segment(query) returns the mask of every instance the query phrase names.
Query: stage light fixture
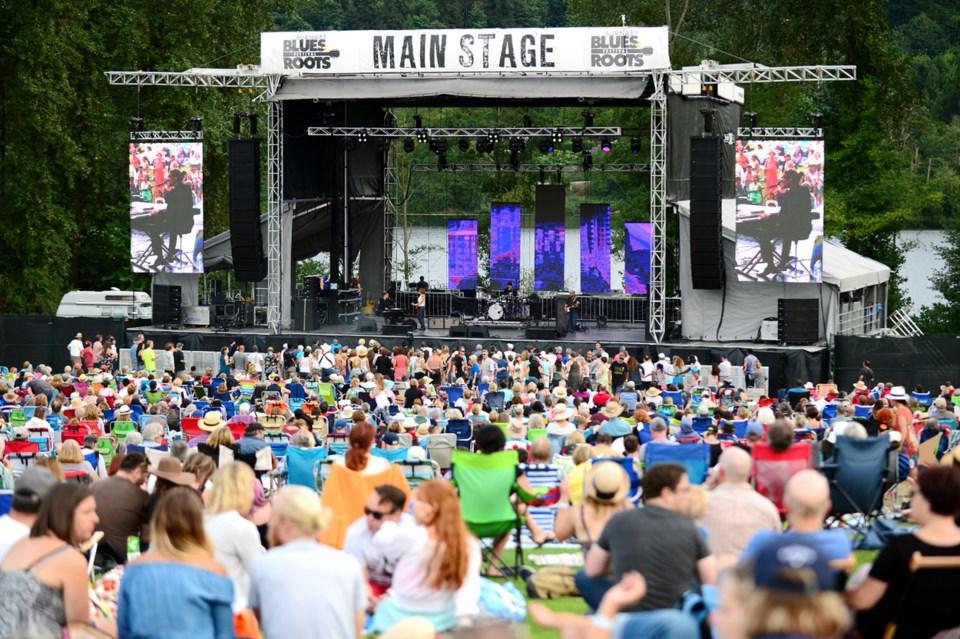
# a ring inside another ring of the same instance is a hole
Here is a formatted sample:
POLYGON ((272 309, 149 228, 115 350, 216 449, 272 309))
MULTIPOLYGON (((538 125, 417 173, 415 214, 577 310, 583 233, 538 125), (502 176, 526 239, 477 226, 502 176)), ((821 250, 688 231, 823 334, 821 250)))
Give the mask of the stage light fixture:
POLYGON ((583 153, 582 168, 584 172, 588 172, 593 165, 593 159, 592 155, 588 153, 583 153))
POLYGON ((500 138, 500 132, 496 129, 494 129, 488 133, 488 142, 495 144, 499 142, 500 138))
POLYGON ((445 155, 448 150, 448 144, 446 140, 440 139, 437 144, 437 153, 441 155, 445 155))
POLYGON ((426 129, 418 128, 416 132, 416 137, 418 142, 422 144, 427 143, 429 139, 429 133, 426 129))
POLYGON ((554 148, 552 143, 550 139, 546 138, 541 138, 539 142, 539 149, 541 154, 548 154, 553 152, 554 148))
POLYGON ((391 111, 387 111, 384 116, 384 128, 397 128, 397 120, 395 115, 391 111))
POLYGON ((474 144, 477 153, 481 154, 486 153, 486 137, 477 137, 474 144))
POLYGON ((814 128, 821 129, 823 128, 823 117, 822 113, 811 112, 807 114, 807 119, 813 124, 814 128))
POLYGON ((520 139, 516 137, 511 137, 507 146, 512 154, 518 153, 523 150, 523 145, 520 139))
POLYGON ((612 145, 613 143, 610 138, 604 136, 601 140, 601 144, 600 149, 605 153, 609 153, 612 149, 612 145))
POLYGON ((465 152, 469 150, 469 140, 466 138, 460 138, 458 141, 458 147, 461 152, 465 152))
POLYGON ((590 112, 585 111, 581 114, 584 119, 584 128, 589 128, 594 126, 594 114, 590 112))
POLYGON ((131 126, 135 131, 140 132, 145 130, 144 126, 144 122, 143 118, 134 116, 129 118, 129 122, 131 126))
POLYGON ((584 145, 582 137, 575 137, 572 142, 572 151, 575 153, 579 153, 583 151, 584 145))
POLYGON ((561 128, 556 128, 552 133, 552 137, 553 145, 558 147, 563 141, 563 132, 561 128))
POLYGON ((751 129, 757 128, 758 122, 758 114, 754 112, 746 112, 742 114, 741 122, 743 126, 747 127, 751 129))
POLYGON ((631 153, 635 155, 639 153, 641 149, 641 142, 639 136, 635 136, 631 138, 631 153))
POLYGON ((360 130, 357 137, 360 143, 365 143, 368 141, 369 137, 367 129, 366 128, 360 130))
POLYGON ((193 117, 189 119, 192 124, 194 132, 198 133, 202 131, 202 127, 203 117, 193 117))
POLYGON ((403 142, 403 148, 404 152, 409 153, 414 152, 415 148, 415 143, 412 138, 406 137, 403 142))

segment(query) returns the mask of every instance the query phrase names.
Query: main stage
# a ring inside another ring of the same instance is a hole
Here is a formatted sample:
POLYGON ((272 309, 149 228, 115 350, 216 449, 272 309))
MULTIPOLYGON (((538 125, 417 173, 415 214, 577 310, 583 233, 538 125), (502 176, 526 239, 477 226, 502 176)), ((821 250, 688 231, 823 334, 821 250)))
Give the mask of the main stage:
MULTIPOLYGON (((828 376, 829 355, 826 346, 780 346, 772 344, 743 342, 677 342, 657 344, 647 338, 642 326, 611 325, 601 328, 592 326, 585 330, 559 336, 527 338, 525 328, 487 326, 487 336, 451 336, 451 329, 431 329, 386 335, 382 319, 377 318, 377 331, 361 331, 353 324, 323 326, 321 330, 308 332, 290 332, 274 335, 266 328, 235 328, 231 329, 185 328, 174 329, 156 326, 145 326, 138 329, 159 348, 168 342, 184 344, 184 350, 214 352, 233 343, 243 344, 248 351, 255 346, 263 353, 269 346, 279 351, 284 344, 309 346, 315 342, 328 343, 337 338, 344 347, 355 347, 363 338, 368 345, 372 338, 387 348, 404 345, 414 348, 425 346, 454 348, 463 345, 471 352, 479 345, 488 350, 507 350, 510 343, 516 352, 536 348, 541 351, 558 347, 585 352, 599 343, 611 356, 622 346, 640 360, 645 353, 656 360, 659 354, 683 357, 696 356, 704 367, 719 363, 721 356, 726 355, 734 362, 741 361, 749 347, 769 371, 769 389, 787 388, 796 380, 825 380, 828 376)), ((542 323, 538 326, 548 332, 552 325, 542 323)))

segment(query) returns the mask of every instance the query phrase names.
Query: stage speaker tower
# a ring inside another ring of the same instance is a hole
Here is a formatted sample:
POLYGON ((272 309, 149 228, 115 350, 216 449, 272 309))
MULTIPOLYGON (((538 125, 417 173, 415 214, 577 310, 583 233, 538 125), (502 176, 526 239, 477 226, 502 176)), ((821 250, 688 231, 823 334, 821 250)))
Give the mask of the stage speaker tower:
POLYGON ((260 218, 260 140, 255 138, 229 140, 229 192, 231 248, 236 280, 248 282, 260 282, 267 277, 267 264, 264 254, 260 218))

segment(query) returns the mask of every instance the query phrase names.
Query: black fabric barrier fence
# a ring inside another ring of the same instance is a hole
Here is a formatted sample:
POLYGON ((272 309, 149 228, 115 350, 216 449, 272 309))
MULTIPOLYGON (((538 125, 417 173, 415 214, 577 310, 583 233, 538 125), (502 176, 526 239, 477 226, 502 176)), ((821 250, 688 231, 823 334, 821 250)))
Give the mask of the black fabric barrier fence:
POLYGON ((0 364, 9 367, 21 367, 26 360, 35 366, 42 363, 51 366, 57 373, 70 363, 67 345, 77 333, 82 333, 84 342, 88 340, 93 341, 96 335, 114 336, 120 349, 127 345, 126 324, 123 320, 108 318, 66 318, 44 315, 0 315, 0 364))
POLYGON ((906 387, 908 393, 920 384, 926 390, 938 393, 940 385, 948 381, 954 384, 960 383, 960 336, 881 337, 877 338, 845 336, 836 336, 834 350, 834 370, 835 380, 841 388, 849 389, 859 378, 862 362, 868 360, 878 382, 889 382, 906 387))

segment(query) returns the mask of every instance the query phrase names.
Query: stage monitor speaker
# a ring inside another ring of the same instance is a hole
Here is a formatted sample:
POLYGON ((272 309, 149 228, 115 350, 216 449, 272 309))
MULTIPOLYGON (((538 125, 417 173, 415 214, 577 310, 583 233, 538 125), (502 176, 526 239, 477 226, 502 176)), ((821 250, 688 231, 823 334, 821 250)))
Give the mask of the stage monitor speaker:
POLYGON ((416 330, 416 323, 411 320, 409 324, 406 322, 399 324, 389 325, 391 324, 384 325, 381 330, 381 335, 405 335, 416 330))
POLYGON ((360 333, 372 333, 377 332, 378 328, 377 322, 374 318, 360 316, 357 321, 357 328, 360 333))
POLYGON ((468 337, 468 326, 454 326, 449 329, 449 337, 468 337))
POLYGON ((691 137, 690 144, 690 235, 689 240, 693 289, 718 290, 722 287, 724 276, 722 234, 722 169, 721 138, 714 136, 691 137))
POLYGON ((152 299, 152 321, 154 325, 167 326, 179 326, 181 322, 182 298, 182 290, 180 286, 154 285, 152 299))
POLYGON ((489 328, 485 326, 467 326, 467 332, 466 337, 471 338, 482 338, 484 339, 489 338, 489 328))
POLYGON ((248 282, 260 282, 266 278, 267 265, 263 249, 260 215, 260 140, 256 138, 229 140, 229 198, 231 250, 236 280, 248 282))
POLYGON ((331 288, 321 293, 321 297, 325 295, 326 299, 327 317, 328 324, 333 325, 337 325, 341 324, 340 309, 339 290, 331 288))
POLYGON ((528 326, 525 330, 525 337, 528 339, 545 340, 549 340, 557 338, 559 334, 555 328, 551 327, 542 327, 528 326))
POLYGON ((314 300, 302 299, 294 299, 292 309, 292 317, 294 330, 308 332, 317 330, 316 319, 316 303, 314 300))
POLYGON ((778 299, 778 341, 785 344, 794 343, 814 343, 820 341, 820 300, 816 298, 809 299, 778 299))

